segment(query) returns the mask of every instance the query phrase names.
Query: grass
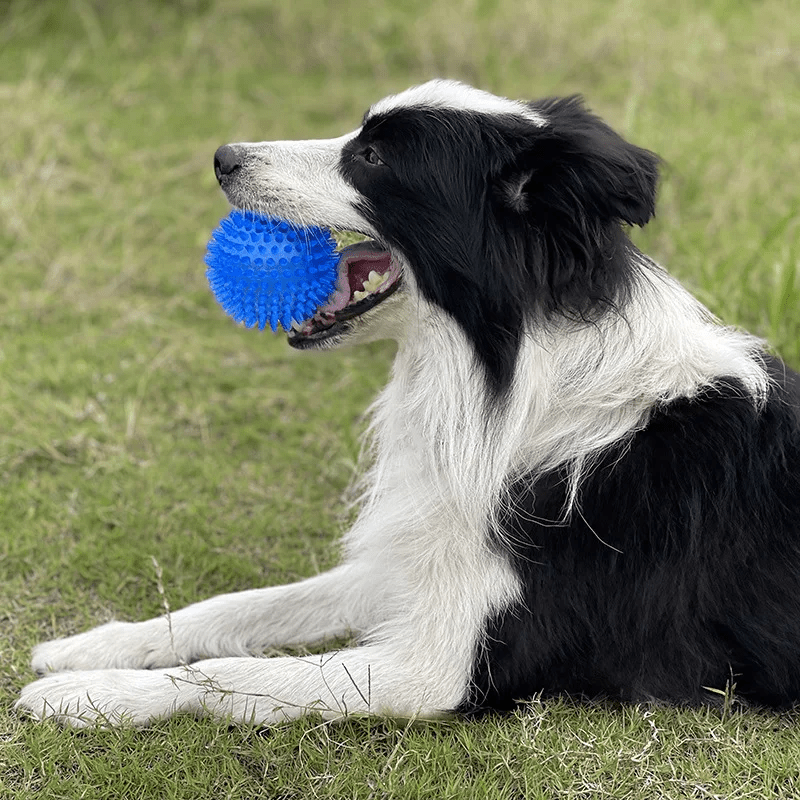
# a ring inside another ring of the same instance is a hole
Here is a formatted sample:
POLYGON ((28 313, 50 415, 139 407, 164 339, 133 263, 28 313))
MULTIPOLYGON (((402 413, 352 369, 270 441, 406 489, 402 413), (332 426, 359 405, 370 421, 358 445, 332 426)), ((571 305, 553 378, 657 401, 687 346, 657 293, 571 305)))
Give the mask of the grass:
POLYGON ((18 718, 11 710, 34 643, 115 618, 140 619, 161 612, 155 556, 172 608, 220 592, 298 579, 334 564, 344 505, 339 500, 353 473, 362 411, 385 379, 393 347, 381 344, 319 357, 297 356, 280 338, 235 328, 214 305, 203 278, 203 245, 226 207, 209 166, 215 146, 227 141, 336 135, 355 126, 370 101, 431 76, 458 77, 516 98, 582 92, 597 111, 635 142, 661 153, 666 163, 657 220, 635 237, 725 319, 766 336, 793 366, 800 366, 800 139, 800 15, 781 0, 712 0, 702 5, 683 0, 471 0, 464 2, 341 0, 327 11, 314 0, 141 2, 0 0, 0 584, 0 797, 194 798, 213 797, 727 798, 800 797, 800 735, 795 714, 534 703, 510 718, 423 724, 353 720, 329 726, 310 719, 266 732, 177 718, 145 730, 71 732, 18 718))
POLYGON ((222 728, 174 719, 143 733, 128 729, 77 734, 45 725, 33 736, 16 739, 13 777, 22 796, 115 798, 130 797, 431 798, 485 797, 500 800, 524 798, 732 798, 794 797, 800 790, 796 720, 750 714, 723 721, 713 712, 675 714, 664 709, 577 707, 561 702, 535 703, 514 718, 486 720, 480 724, 448 723, 406 725, 352 720, 333 726, 304 721, 274 732, 222 728))

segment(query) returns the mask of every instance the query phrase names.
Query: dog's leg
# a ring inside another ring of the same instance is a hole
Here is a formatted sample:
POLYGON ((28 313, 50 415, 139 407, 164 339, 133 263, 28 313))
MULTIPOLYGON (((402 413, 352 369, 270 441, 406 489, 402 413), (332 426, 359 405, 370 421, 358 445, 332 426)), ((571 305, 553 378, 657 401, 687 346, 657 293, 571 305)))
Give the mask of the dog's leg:
POLYGON ((39 674, 67 670, 95 670, 111 668, 156 668, 189 663, 200 658, 257 654, 272 646, 307 644, 360 631, 380 618, 379 609, 387 590, 379 576, 357 563, 350 563, 298 583, 221 595, 189 606, 170 615, 141 622, 112 622, 81 634, 40 644, 33 652, 32 667, 39 674))
POLYGON ((383 646, 368 646, 321 655, 301 657, 212 659, 189 666, 156 671, 116 670, 59 673, 26 686, 17 705, 40 718, 49 717, 70 725, 113 724, 124 722, 141 725, 177 712, 209 715, 234 722, 264 724, 295 718, 307 712, 318 712, 330 719, 354 712, 412 716, 431 716, 454 708, 463 694, 468 676, 460 663, 448 664, 442 659, 415 660, 412 652, 401 658, 383 646))
MULTIPOLYGON (((287 602, 291 588, 276 589, 280 602, 266 604, 256 614, 243 602, 246 626, 234 641, 237 646, 279 636, 285 640, 308 630, 320 636, 341 629, 340 617, 330 609, 329 600, 343 600, 354 616, 364 618, 375 614, 376 605, 360 606, 355 598, 372 596, 381 614, 377 625, 370 619, 368 643, 358 648, 301 657, 249 658, 211 658, 186 666, 150 670, 106 669, 62 672, 44 677, 24 688, 18 706, 40 717, 51 717, 69 724, 115 723, 123 719, 139 725, 178 712, 205 714, 238 722, 268 724, 316 710, 331 718, 353 712, 427 717, 454 709, 465 696, 487 618, 501 610, 517 595, 517 581, 504 558, 467 536, 449 538, 444 547, 429 547, 421 560, 417 542, 404 541, 389 560, 397 572, 390 603, 380 589, 386 582, 386 572, 375 568, 373 557, 362 562, 373 569, 368 575, 350 566, 313 580, 329 588, 316 597, 325 597, 326 612, 310 611, 305 604, 314 593, 297 594, 287 602), (289 620, 295 613, 304 620, 299 626, 289 620)), ((214 629, 211 622, 230 622, 226 615, 198 614, 192 636, 205 640, 200 628, 214 629)), ((228 641, 221 633, 211 633, 210 639, 228 641)), ((448 535, 449 528, 435 531, 441 539, 448 535)), ((195 608, 212 607, 201 604, 186 610, 191 616, 195 608)), ((207 603, 227 603, 224 597, 207 603)))
POLYGON ((384 645, 371 645, 321 655, 298 657, 210 659, 188 666, 154 671, 124 669, 55 673, 25 687, 17 706, 40 718, 50 718, 76 727, 125 723, 140 725, 177 713, 207 715, 237 723, 270 724, 314 711, 333 719, 353 712, 402 716, 434 716, 455 708, 466 690, 469 673, 463 652, 432 651, 426 646, 401 653, 384 645))

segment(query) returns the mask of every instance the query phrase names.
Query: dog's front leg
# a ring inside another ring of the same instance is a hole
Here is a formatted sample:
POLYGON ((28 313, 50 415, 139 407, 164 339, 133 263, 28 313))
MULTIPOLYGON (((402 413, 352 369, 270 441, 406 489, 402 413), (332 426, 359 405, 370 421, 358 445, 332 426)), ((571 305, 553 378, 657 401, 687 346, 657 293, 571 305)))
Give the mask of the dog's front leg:
POLYGON ((151 669, 189 663, 200 658, 247 655, 263 652, 267 647, 313 643, 359 631, 380 619, 379 610, 387 591, 386 583, 372 570, 367 570, 357 563, 350 563, 297 583, 216 596, 165 616, 141 622, 112 622, 81 634, 44 643, 35 648, 31 665, 38 674, 68 670, 96 670, 112 668, 151 669))
POLYGON ((140 726, 178 712, 209 716, 238 723, 270 724, 315 712, 332 719, 352 712, 398 716, 435 716, 455 708, 464 693, 468 676, 463 660, 446 653, 402 653, 381 644, 312 656, 298 657, 210 659, 189 666, 153 671, 123 669, 60 673, 45 677, 25 687, 17 706, 40 718, 50 718, 74 726, 128 723, 140 726))
MULTIPOLYGON (((413 531, 377 558, 374 551, 364 550, 363 559, 291 587, 232 596, 245 623, 230 620, 230 596, 207 601, 173 615, 174 645, 192 653, 199 642, 201 650, 248 649, 278 639, 319 638, 355 625, 368 628, 366 645, 320 655, 265 658, 207 658, 186 666, 149 670, 76 667, 75 649, 69 651, 75 671, 52 674, 24 687, 18 706, 36 715, 78 725, 127 720, 137 725, 178 712, 209 715, 238 722, 267 724, 315 711, 332 718, 352 712, 426 717, 454 709, 466 695, 487 619, 504 608, 518 595, 517 578, 503 557, 486 547, 480 537, 465 535, 466 525, 454 529, 448 517, 437 526, 413 531), (231 623, 239 629, 233 637, 228 633, 231 623), (391 566, 393 578, 389 587, 388 572, 391 566)), ((122 646, 104 638, 99 630, 83 636, 98 636, 109 661, 120 648, 139 657, 138 639, 122 637, 122 646)), ((93 667, 103 666, 96 652, 85 660, 93 667)), ((160 641, 166 648, 168 636, 160 641)))

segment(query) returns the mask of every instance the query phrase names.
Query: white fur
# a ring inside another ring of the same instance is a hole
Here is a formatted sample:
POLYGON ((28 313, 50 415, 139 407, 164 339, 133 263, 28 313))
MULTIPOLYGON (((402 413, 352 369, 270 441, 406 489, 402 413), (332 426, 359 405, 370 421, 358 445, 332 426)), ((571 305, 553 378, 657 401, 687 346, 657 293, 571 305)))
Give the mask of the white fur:
POLYGON ((229 199, 236 206, 290 220, 301 226, 329 226, 332 219, 338 220, 337 227, 346 230, 355 230, 368 235, 374 235, 372 228, 352 207, 359 197, 354 189, 343 181, 338 171, 339 158, 344 145, 358 134, 358 130, 343 136, 326 140, 283 141, 251 143, 237 143, 232 146, 241 154, 242 162, 239 183, 229 199))
MULTIPOLYGON (((77 725, 121 720, 142 723, 178 711, 213 714, 244 722, 269 723, 313 709, 331 717, 352 711, 433 716, 454 707, 463 698, 484 619, 516 597, 516 581, 505 561, 487 546, 484 517, 474 499, 452 496, 458 486, 445 462, 468 459, 468 454, 424 447, 424 438, 443 423, 442 434, 453 420, 454 384, 477 396, 467 344, 441 319, 438 333, 458 354, 448 374, 436 374, 436 364, 419 357, 428 349, 419 335, 405 345, 394 377, 378 403, 373 431, 379 455, 363 510, 347 539, 348 557, 345 566, 298 584, 212 598, 171 615, 171 633, 166 618, 131 624, 117 623, 38 647, 33 657, 36 670, 98 670, 51 675, 25 688, 19 704, 33 713, 77 725), (366 646, 318 656, 268 659, 216 658, 181 668, 140 673, 116 667, 159 667, 205 656, 230 656, 342 634, 350 630, 365 633, 366 646), (404 409, 385 409, 404 395, 421 391, 420 381, 427 387, 419 401, 404 409), (429 403, 444 412, 431 418, 429 403)), ((482 424, 477 418, 466 421, 476 436, 482 424)))

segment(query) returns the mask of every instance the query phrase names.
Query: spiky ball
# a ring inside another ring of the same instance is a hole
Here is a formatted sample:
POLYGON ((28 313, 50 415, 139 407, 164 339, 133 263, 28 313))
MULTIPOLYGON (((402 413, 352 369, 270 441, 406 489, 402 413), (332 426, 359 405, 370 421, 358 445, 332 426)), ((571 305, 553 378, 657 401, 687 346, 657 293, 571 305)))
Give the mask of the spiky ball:
POLYGON ((207 279, 215 297, 227 314, 248 328, 256 326, 262 331, 268 323, 274 332, 279 324, 287 332, 294 321, 301 322, 311 317, 333 292, 336 286, 338 257, 335 252, 336 244, 328 231, 317 227, 297 228, 284 221, 235 210, 223 220, 210 239, 205 258, 207 279))

